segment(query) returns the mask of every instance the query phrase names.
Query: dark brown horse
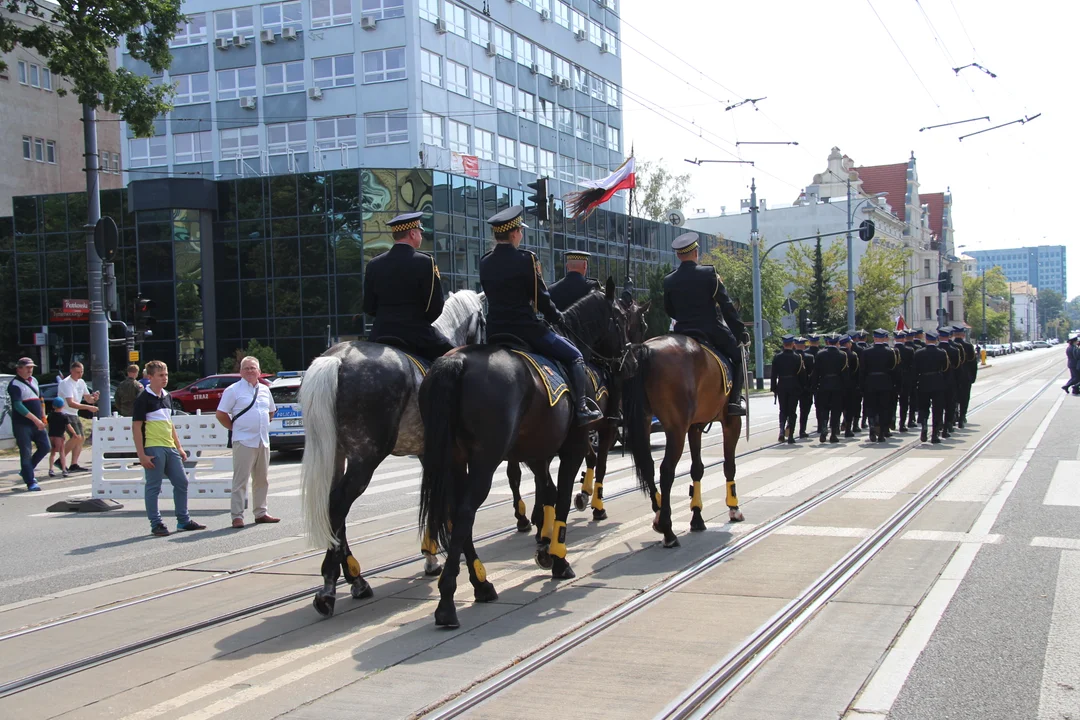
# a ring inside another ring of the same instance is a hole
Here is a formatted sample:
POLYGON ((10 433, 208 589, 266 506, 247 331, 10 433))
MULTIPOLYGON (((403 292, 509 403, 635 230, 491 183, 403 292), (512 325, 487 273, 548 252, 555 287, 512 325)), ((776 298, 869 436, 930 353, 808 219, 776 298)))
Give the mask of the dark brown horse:
POLYGON ((742 417, 727 415, 728 394, 731 385, 715 356, 694 339, 683 335, 670 334, 650 339, 636 348, 637 373, 625 383, 623 407, 627 426, 626 443, 632 453, 641 490, 650 496, 656 517, 653 528, 664 534, 664 547, 677 547, 679 542, 672 529, 671 512, 675 469, 683 454, 684 443, 688 438, 691 455, 691 531, 706 530, 702 515, 701 482, 705 469, 701 457, 701 436, 707 424, 719 422, 723 429, 724 451, 724 470, 727 492, 726 500, 731 521, 743 521, 735 488, 735 452, 742 427, 742 417), (654 479, 655 468, 650 447, 650 425, 653 415, 658 419, 666 434, 666 449, 660 468, 660 489, 658 494, 654 479))

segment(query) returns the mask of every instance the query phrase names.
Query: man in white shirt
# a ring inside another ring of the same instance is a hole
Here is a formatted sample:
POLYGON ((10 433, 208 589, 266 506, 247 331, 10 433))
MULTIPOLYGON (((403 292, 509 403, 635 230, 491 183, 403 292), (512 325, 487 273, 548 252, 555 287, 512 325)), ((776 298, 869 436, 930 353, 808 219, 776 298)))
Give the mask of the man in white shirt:
MULTIPOLYGON (((97 392, 90 394, 83 378, 84 368, 81 362, 76 361, 70 365, 70 375, 58 384, 57 397, 65 399, 65 405, 61 411, 71 417, 71 425, 75 433, 66 443, 63 450, 64 454, 70 453, 71 457, 68 466, 68 472, 86 472, 87 469, 79 465, 78 461, 84 442, 83 428, 78 414, 79 410, 85 410, 95 414, 99 409, 95 405, 85 403, 96 403, 101 394, 97 392)), ((57 466, 62 466, 58 459, 57 466)))
POLYGON ((233 479, 231 505, 232 528, 244 528, 244 505, 249 477, 251 478, 255 523, 277 523, 280 519, 267 514, 269 447, 269 423, 277 409, 268 387, 260 382, 261 368, 257 358, 249 356, 241 360, 240 369, 242 379, 227 388, 223 393, 216 412, 217 421, 232 432, 233 479))

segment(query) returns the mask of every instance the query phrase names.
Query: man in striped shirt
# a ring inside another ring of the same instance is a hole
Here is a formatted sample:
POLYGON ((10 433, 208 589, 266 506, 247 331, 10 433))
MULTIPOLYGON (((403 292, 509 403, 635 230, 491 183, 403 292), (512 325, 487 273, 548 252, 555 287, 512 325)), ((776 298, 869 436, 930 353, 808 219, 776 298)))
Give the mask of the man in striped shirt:
POLYGON ((168 536, 169 532, 158 510, 158 502, 163 478, 167 476, 171 482, 178 531, 205 530, 205 526, 191 519, 188 513, 188 483, 183 464, 187 457, 171 421, 172 411, 171 398, 165 387, 168 382, 168 368, 163 361, 150 361, 146 366, 149 384, 145 391, 138 395, 133 406, 132 427, 135 446, 140 462, 145 470, 145 506, 151 525, 151 533, 156 536, 168 536))

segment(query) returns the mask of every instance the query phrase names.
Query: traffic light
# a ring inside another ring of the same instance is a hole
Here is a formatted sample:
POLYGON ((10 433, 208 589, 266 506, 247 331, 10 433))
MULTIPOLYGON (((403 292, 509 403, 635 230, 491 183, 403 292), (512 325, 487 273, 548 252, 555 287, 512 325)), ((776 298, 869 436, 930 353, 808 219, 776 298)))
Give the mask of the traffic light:
POLYGON ((153 330, 158 320, 150 314, 156 305, 155 301, 140 295, 135 299, 134 310, 134 326, 136 339, 140 341, 148 339, 153 336, 153 330))
POLYGON ((947 270, 947 288, 949 292, 952 292, 955 288, 952 278, 952 270, 947 270))
POLYGON ((945 293, 949 291, 950 287, 950 275, 948 271, 940 271, 938 279, 938 288, 940 293, 945 293))
POLYGON ((548 177, 541 177, 526 186, 535 192, 535 194, 528 196, 527 200, 534 204, 530 207, 526 207, 525 212, 534 215, 540 221, 549 221, 548 204, 548 177))

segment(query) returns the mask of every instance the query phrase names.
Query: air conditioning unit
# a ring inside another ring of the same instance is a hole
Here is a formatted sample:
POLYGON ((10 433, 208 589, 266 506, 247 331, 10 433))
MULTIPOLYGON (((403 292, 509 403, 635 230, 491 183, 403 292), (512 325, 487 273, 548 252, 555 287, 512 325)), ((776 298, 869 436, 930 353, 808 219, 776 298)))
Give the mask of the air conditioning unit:
POLYGON ((546 9, 541 9, 540 16, 542 21, 550 21, 551 15, 550 10, 546 9))
POLYGON ((257 105, 257 96, 242 96, 239 100, 239 104, 241 109, 247 109, 251 110, 256 109, 257 105))
POLYGON ((439 18, 434 22, 436 32, 442 34, 446 34, 447 30, 445 19, 439 18))
POLYGON ((488 56, 491 57, 495 56, 497 53, 496 44, 490 41, 487 45, 486 51, 488 56))
POLYGON ((551 85, 561 85, 563 78, 559 75, 554 73, 551 77, 551 85))
POLYGON ((372 16, 362 16, 360 24, 361 28, 367 30, 375 30, 377 25, 377 19, 372 16))
POLYGON ((248 45, 248 41, 246 37, 241 35, 234 35, 232 38, 232 44, 238 47, 245 47, 248 45))
POLYGON ((580 41, 584 41, 587 39, 587 35, 586 30, 580 29, 575 32, 575 36, 576 40, 580 41))
POLYGON ((275 33, 273 29, 264 29, 260 31, 260 38, 263 43, 275 43, 275 33))
POLYGON ((535 63, 534 62, 531 66, 531 73, 535 75, 539 73, 540 68, 539 64, 535 63))
POLYGON ((312 87, 308 89, 308 95, 309 99, 314 100, 318 100, 323 97, 323 93, 321 87, 312 87))
POLYGON ((226 50, 230 47, 231 43, 230 38, 224 37, 220 37, 215 40, 215 44, 217 48, 222 50, 226 50))
POLYGON ((282 39, 295 40, 297 37, 297 30, 292 27, 284 27, 281 32, 282 39))
POLYGON ((600 46, 600 53, 611 53, 610 47, 608 42, 602 42, 600 46))
POLYGON ((563 89, 570 89, 571 85, 570 80, 567 78, 562 78, 560 84, 563 89))

